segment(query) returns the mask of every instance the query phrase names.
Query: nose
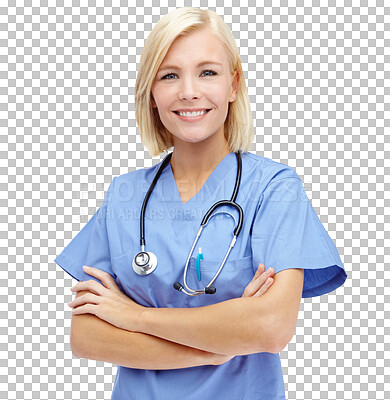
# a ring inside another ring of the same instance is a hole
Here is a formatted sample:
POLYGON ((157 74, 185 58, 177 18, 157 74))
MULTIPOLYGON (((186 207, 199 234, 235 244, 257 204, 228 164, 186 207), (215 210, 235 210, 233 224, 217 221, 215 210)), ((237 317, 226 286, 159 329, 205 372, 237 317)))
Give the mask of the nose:
POLYGON ((198 99, 201 95, 201 93, 199 87, 196 82, 196 78, 188 77, 184 78, 184 76, 181 80, 180 85, 180 89, 178 94, 181 100, 187 100, 198 99))

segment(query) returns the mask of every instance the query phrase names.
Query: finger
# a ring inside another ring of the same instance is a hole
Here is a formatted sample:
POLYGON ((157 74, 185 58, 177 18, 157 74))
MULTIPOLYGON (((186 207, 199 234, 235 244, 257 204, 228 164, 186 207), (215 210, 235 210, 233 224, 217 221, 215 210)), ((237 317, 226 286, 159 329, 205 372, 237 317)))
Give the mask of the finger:
POLYGON ((83 268, 84 272, 97 278, 101 281, 104 287, 112 289, 119 289, 115 281, 110 274, 97 268, 87 266, 83 266, 83 268))
POLYGON ((262 274, 255 280, 249 283, 245 289, 242 297, 250 297, 254 295, 262 286, 265 282, 266 281, 266 277, 262 274))
POLYGON ((250 297, 257 293, 260 288, 264 285, 268 277, 272 276, 274 274, 274 270, 271 266, 268 270, 260 275, 255 279, 250 282, 245 289, 244 293, 242 297, 250 297))
POLYGON ((89 280, 87 281, 80 281, 74 286, 70 289, 73 292, 77 292, 83 290, 88 290, 94 293, 99 295, 103 295, 106 289, 103 285, 98 282, 94 280, 89 280))
POLYGON ((76 298, 68 304, 68 306, 73 308, 86 304, 99 304, 101 300, 101 296, 98 296, 92 293, 89 292, 85 294, 76 298))
POLYGON ((270 277, 269 277, 264 284, 252 297, 259 297, 265 294, 268 290, 273 284, 274 283, 274 279, 270 277))
POLYGON ((255 274, 251 281, 252 282, 256 280, 263 272, 264 274, 264 270, 265 268, 264 264, 260 263, 258 269, 257 269, 255 274))
POLYGON ((98 305, 88 304, 86 304, 72 309, 72 314, 76 315, 77 314, 91 314, 96 315, 98 305))

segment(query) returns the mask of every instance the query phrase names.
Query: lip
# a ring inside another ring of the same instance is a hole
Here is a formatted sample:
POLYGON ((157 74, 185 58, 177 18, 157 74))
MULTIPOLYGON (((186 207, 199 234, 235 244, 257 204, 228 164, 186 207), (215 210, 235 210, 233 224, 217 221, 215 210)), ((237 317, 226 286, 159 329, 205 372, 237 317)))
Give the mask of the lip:
POLYGON ((209 110, 211 109, 205 108, 195 108, 193 109, 187 108, 183 109, 178 109, 173 111, 176 112, 195 112, 200 111, 209 110))
MULTIPOLYGON (((202 115, 191 117, 192 116, 186 117, 188 116, 182 116, 173 111, 172 112, 173 114, 181 120, 187 122, 197 122, 202 120, 206 118, 206 117, 212 110, 213 109, 209 109, 209 111, 202 115)), ((200 109, 196 110, 192 110, 195 111, 199 111, 208 110, 206 109, 200 109)), ((179 111, 183 111, 185 110, 181 110, 179 111)))

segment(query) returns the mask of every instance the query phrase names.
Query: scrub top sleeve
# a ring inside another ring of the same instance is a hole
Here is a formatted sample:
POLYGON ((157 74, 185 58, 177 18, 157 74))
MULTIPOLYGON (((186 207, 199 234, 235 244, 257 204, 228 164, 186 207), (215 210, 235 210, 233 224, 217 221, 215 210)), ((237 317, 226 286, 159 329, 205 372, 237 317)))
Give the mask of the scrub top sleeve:
POLYGON ((109 206, 114 184, 115 178, 114 178, 108 189, 103 202, 101 206, 81 230, 64 249, 57 257, 54 261, 64 270, 74 278, 79 281, 84 281, 92 279, 100 283, 100 280, 84 272, 83 265, 94 267, 107 272, 115 279, 115 275, 112 270, 108 236, 107 229, 107 217, 109 214, 109 206))
POLYGON ((255 218, 253 222, 251 242, 253 257, 253 265, 257 267, 262 262, 266 268, 273 267, 276 273, 286 269, 297 268, 304 269, 303 298, 319 296, 331 292, 343 284, 347 277, 345 270, 336 247, 313 208, 307 196, 300 178, 294 171, 295 176, 275 180, 270 183, 262 194, 255 218))

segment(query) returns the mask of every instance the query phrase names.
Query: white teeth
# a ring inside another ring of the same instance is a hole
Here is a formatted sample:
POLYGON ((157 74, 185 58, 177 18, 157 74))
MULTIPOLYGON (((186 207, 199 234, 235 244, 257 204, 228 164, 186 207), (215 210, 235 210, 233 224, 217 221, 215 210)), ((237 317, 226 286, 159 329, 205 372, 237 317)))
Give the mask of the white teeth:
POLYGON ((203 111, 199 111, 191 113, 189 112, 179 112, 179 115, 184 116, 190 117, 202 115, 206 113, 208 111, 204 110, 203 111))

